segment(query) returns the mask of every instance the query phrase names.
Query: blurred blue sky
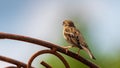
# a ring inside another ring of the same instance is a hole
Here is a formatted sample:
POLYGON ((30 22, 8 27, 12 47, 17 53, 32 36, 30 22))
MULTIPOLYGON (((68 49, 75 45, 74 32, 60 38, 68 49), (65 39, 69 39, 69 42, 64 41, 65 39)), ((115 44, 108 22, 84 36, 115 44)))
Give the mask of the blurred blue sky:
MULTIPOLYGON (((37 1, 29 0, 30 1, 22 0, 1 0, 0 3, 0 32, 6 32, 10 33, 19 34, 23 35, 37 38, 45 40, 58 44, 62 45, 63 44, 59 42, 62 41, 58 38, 62 37, 62 21, 66 19, 68 19, 72 20, 82 26, 81 19, 85 21, 85 24, 87 24, 89 32, 91 39, 91 44, 94 44, 94 48, 93 46, 91 46, 93 51, 95 50, 98 50, 97 54, 110 55, 111 57, 118 53, 120 48, 120 41, 119 43, 120 37, 120 12, 120 1, 118 0, 95 0, 97 1, 91 0, 50 0, 35 0, 37 1), (77 18, 77 21, 73 19, 73 17, 77 18)), ((13 58, 26 62, 30 55, 31 55, 38 50, 41 49, 40 47, 36 46, 23 46, 26 45, 33 45, 31 44, 18 42, 16 41, 4 40, 0 40, 0 45, 1 52, 0 50, 0 55, 8 56, 12 58, 13 58), (23 55, 26 55, 27 52, 27 58, 23 55), (14 52, 14 56, 13 54, 14 52)), ((4 64, 0 63, 0 67, 1 66, 4 64)))

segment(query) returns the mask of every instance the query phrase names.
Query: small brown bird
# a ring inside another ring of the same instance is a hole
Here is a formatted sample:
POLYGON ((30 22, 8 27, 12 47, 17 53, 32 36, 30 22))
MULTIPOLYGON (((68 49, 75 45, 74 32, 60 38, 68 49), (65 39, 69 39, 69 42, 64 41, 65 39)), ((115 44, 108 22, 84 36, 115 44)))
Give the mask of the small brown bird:
POLYGON ((63 20, 63 35, 66 41, 72 44, 72 46, 67 46, 66 49, 68 49, 72 47, 78 47, 79 48, 78 53, 79 54, 80 49, 83 49, 84 50, 89 54, 90 58, 95 59, 95 58, 91 52, 89 48, 82 35, 78 29, 77 30, 73 22, 69 20, 65 20, 64 22, 63 20))

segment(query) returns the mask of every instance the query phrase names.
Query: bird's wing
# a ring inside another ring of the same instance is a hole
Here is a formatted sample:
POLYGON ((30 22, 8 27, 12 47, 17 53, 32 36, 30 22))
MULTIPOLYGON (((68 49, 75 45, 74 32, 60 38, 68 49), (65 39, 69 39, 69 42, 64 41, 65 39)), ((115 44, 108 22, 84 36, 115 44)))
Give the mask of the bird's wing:
POLYGON ((84 38, 80 32, 79 30, 79 36, 78 34, 79 38, 78 36, 80 44, 80 45, 85 47, 88 48, 87 43, 86 43, 84 38))
POLYGON ((84 38, 78 29, 74 28, 71 28, 71 32, 73 37, 72 39, 74 43, 77 43, 75 44, 79 47, 84 46, 84 47, 88 47, 84 39, 84 38))
POLYGON ((80 48, 81 48, 80 45, 79 34, 79 30, 75 29, 77 28, 71 27, 70 28, 66 28, 65 33, 67 37, 68 39, 69 37, 68 42, 69 42, 74 45, 80 48))
POLYGON ((81 49, 80 43, 81 45, 79 37, 80 32, 78 31, 80 30, 78 30, 75 28, 74 27, 71 31, 72 34, 73 32, 73 36, 72 41, 77 44, 75 45, 81 49))

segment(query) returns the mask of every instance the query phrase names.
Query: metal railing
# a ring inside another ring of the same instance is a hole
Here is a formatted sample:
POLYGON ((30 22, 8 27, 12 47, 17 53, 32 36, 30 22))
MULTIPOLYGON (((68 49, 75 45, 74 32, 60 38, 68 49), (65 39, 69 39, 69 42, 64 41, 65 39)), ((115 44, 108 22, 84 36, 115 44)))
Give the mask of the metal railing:
MULTIPOLYGON (((49 48, 50 49, 46 50, 39 51, 35 53, 33 54, 35 55, 32 55, 28 62, 29 63, 24 63, 16 60, 14 59, 13 59, 3 56, 0 55, 0 61, 2 61, 10 63, 15 65, 17 66, 9 66, 5 68, 35 68, 31 66, 32 63, 35 58, 40 55, 50 53, 48 54, 52 54, 56 56, 62 61, 66 68, 70 68, 70 67, 68 63, 65 59, 60 53, 62 53, 79 61, 84 64, 90 68, 99 68, 99 66, 94 63, 90 61, 89 61, 81 56, 74 53, 70 51, 65 52, 67 51, 62 47, 58 45, 48 42, 42 40, 29 37, 20 35, 6 33, 0 32, 0 39, 9 39, 21 41, 35 44, 49 48)), ((52 68, 52 66, 43 61, 40 63, 43 65, 47 68, 52 68)))

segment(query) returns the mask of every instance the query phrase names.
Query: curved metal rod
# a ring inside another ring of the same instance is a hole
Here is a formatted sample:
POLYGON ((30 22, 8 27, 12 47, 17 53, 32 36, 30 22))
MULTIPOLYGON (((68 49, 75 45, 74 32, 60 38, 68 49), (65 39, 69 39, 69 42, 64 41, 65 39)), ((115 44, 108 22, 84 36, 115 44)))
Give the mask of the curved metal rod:
MULTIPOLYGON (((16 65, 18 67, 22 67, 26 68, 27 66, 28 65, 24 63, 10 58, 2 56, 0 56, 0 60, 3 61, 5 61, 12 64, 16 65)), ((31 67, 30 66, 30 68, 31 68, 31 67)))
POLYGON ((27 68, 30 68, 31 66, 31 64, 36 57, 42 54, 49 53, 54 55, 58 57, 64 64, 66 68, 70 68, 70 67, 67 62, 64 58, 64 57, 60 55, 60 54, 53 50, 41 50, 43 51, 39 51, 32 56, 28 62, 28 64, 27 68))
POLYGON ((52 43, 48 42, 42 40, 29 37, 20 35, 12 34, 0 32, 0 39, 10 39, 22 41, 36 44, 49 48, 53 48, 53 47, 57 49, 57 51, 58 51, 67 55, 79 61, 88 66, 92 68, 99 68, 99 66, 98 66, 90 61, 89 61, 81 56, 74 53, 70 51, 69 50, 66 54, 66 50, 62 47, 52 43))

